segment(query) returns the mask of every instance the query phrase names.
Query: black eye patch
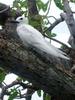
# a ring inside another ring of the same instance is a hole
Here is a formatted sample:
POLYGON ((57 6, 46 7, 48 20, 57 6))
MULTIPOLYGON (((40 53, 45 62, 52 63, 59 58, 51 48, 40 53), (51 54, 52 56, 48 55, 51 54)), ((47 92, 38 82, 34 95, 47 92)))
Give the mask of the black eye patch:
POLYGON ((20 18, 20 20, 23 20, 23 18, 20 18))

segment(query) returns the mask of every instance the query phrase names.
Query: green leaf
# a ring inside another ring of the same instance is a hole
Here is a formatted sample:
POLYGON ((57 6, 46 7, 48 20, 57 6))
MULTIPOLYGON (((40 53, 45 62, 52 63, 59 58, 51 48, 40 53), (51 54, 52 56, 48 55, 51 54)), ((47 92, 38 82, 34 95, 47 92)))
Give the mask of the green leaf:
POLYGON ((51 100, 51 95, 50 97, 47 93, 46 96, 45 100, 51 100))
POLYGON ((51 37, 55 37, 57 35, 55 33, 51 33, 51 37))
POLYGON ((40 0, 36 0, 36 3, 39 10, 41 10, 41 9, 45 12, 47 9, 49 1, 48 2, 44 4, 44 2, 40 0))
POLYGON ((5 79, 6 74, 4 70, 0 68, 0 83, 4 81, 3 80, 5 79))
POLYGON ((13 7, 16 7, 17 9, 18 5, 19 0, 15 0, 13 3, 13 7))
POLYGON ((38 90, 37 93, 40 98, 41 96, 41 90, 38 90))
POLYGON ((59 9, 63 10, 63 7, 62 0, 54 0, 54 1, 56 5, 59 9))
POLYGON ((13 7, 17 8, 21 8, 19 9, 23 8, 27 8, 27 0, 15 0, 13 3, 13 7))
POLYGON ((24 14, 26 17, 28 13, 27 10, 28 10, 27 1, 28 0, 16 0, 13 2, 13 6, 12 9, 13 7, 12 12, 14 17, 15 13, 15 10, 16 12, 15 8, 18 9, 20 9, 22 16, 24 14))
POLYGON ((51 96, 46 93, 43 93, 43 100, 51 100, 51 96))
POLYGON ((75 3, 75 0, 69 0, 74 3, 75 3))
POLYGON ((53 33, 49 31, 48 27, 45 27, 44 30, 47 30, 46 33, 49 37, 55 37, 56 35, 56 33, 53 33))
POLYGON ((19 2, 21 6, 21 8, 27 8, 27 0, 25 1, 21 1, 19 2))
POLYGON ((39 10, 41 10, 43 6, 43 2, 40 0, 36 0, 37 5, 39 10))
POLYGON ((11 93, 8 99, 8 100, 12 100, 15 99, 18 94, 18 91, 14 88, 15 89, 11 89, 11 93))
POLYGON ((43 11, 45 12, 47 9, 49 1, 45 4, 44 3, 43 11))

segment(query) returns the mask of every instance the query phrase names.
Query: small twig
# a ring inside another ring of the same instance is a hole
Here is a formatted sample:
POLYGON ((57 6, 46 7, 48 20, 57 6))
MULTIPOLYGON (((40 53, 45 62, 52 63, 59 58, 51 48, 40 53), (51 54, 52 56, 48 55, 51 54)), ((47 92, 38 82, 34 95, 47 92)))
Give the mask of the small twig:
POLYGON ((51 17, 55 19, 56 21, 57 19, 53 16, 47 16, 47 19, 50 25, 52 25, 52 24, 49 20, 48 18, 52 18, 51 17))
POLYGON ((51 4, 51 0, 49 0, 49 5, 46 15, 47 16, 50 10, 51 4))
POLYGON ((49 28, 48 28, 44 31, 43 32, 43 33, 47 33, 45 32, 49 30, 51 32, 53 28, 61 22, 64 21, 62 18, 57 19, 49 28))
POLYGON ((58 43, 67 47, 68 49, 69 47, 67 45, 62 42, 58 40, 48 36, 44 34, 44 36, 58 43))
POLYGON ((45 18, 51 18, 51 17, 55 19, 56 20, 58 19, 53 16, 50 16, 42 15, 40 16, 44 19, 45 18))
POLYGON ((38 90, 38 88, 34 86, 22 83, 23 82, 18 83, 25 89, 25 88, 29 88, 34 90, 38 90))
POLYGON ((53 16, 47 16, 47 18, 50 18, 51 17, 55 19, 56 20, 58 19, 53 16))
POLYGON ((17 96, 16 99, 20 99, 25 98, 31 96, 32 96, 32 92, 31 94, 26 95, 28 94, 20 94, 20 96, 17 96))
MULTIPOLYGON (((8 85, 4 86, 2 86, 2 91, 0 95, 0 99, 3 100, 4 95, 8 94, 7 93, 7 91, 6 93, 7 89, 19 84, 19 85, 23 87, 24 89, 29 88, 33 90, 38 90, 38 88, 31 85, 26 84, 21 82, 22 81, 17 80, 8 85)), ((10 95, 10 94, 9 93, 9 95, 10 95)))
POLYGON ((4 81, 3 84, 7 86, 7 85, 4 81))
POLYGON ((52 25, 52 24, 48 19, 47 17, 47 20, 50 25, 52 25))
POLYGON ((50 39, 56 42, 69 48, 67 45, 60 41, 51 37, 50 39))

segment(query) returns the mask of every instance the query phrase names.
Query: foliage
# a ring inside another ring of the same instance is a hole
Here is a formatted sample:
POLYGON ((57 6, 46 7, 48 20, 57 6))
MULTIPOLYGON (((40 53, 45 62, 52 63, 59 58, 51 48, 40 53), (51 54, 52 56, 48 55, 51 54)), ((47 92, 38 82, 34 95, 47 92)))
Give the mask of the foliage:
MULTIPOLYGON (((63 0, 54 0, 54 1, 56 5, 59 9, 63 10, 63 0)), ((75 0, 69 0, 69 2, 71 2, 75 3, 75 0)))
POLYGON ((37 93, 40 98, 41 96, 41 90, 38 90, 37 93))
POLYGON ((1 84, 4 80, 6 75, 5 71, 1 68, 0 69, 0 82, 1 84))
MULTIPOLYGON (((28 7, 27 4, 27 0, 15 0, 13 3, 13 7, 22 9, 23 11, 24 7, 27 11, 28 7)), ((44 2, 40 0, 36 0, 37 7, 40 12, 41 9, 45 12, 47 9, 49 1, 46 2, 48 3, 44 3, 44 2)), ((24 11, 24 13, 25 13, 25 12, 24 11)))
POLYGON ((69 0, 74 3, 75 3, 75 0, 69 0))
POLYGON ((48 3, 44 3, 44 2, 40 0, 36 0, 37 5, 39 12, 41 9, 45 12, 47 9, 49 1, 46 2, 48 3))
POLYGON ((44 91, 38 90, 37 93, 40 98, 42 95, 42 91, 43 93, 43 100, 51 100, 51 96, 50 96, 46 93, 44 91))
POLYGON ((12 89, 11 89, 9 98, 7 99, 10 100, 14 100, 12 99, 16 98, 17 94, 18 96, 18 91, 14 88, 12 89))
POLYGON ((54 0, 54 1, 56 5, 59 9, 63 10, 63 5, 62 0, 54 0))
POLYGON ((43 96, 43 100, 51 100, 51 96, 50 96, 46 93, 44 91, 43 96))

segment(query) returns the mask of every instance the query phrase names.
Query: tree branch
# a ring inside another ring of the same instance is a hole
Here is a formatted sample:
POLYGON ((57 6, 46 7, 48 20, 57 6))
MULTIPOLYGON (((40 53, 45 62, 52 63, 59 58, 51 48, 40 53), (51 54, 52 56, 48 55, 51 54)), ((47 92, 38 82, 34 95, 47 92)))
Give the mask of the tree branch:
POLYGON ((4 25, 5 22, 10 15, 10 7, 4 4, 0 3, 0 25, 4 25))
POLYGON ((74 94, 75 93, 74 86, 75 85, 71 86, 72 81, 74 84, 74 79, 73 81, 69 72, 66 72, 71 68, 69 68, 70 66, 69 61, 67 61, 55 58, 44 53, 45 52, 40 51, 35 48, 33 50, 31 49, 26 49, 25 45, 23 48, 23 46, 17 39, 17 43, 14 38, 10 37, 11 38, 7 38, 12 34, 15 35, 13 34, 17 32, 15 32, 11 29, 15 26, 13 24, 13 27, 9 24, 8 28, 7 33, 1 33, 4 31, 0 32, 0 62, 1 65, 4 69, 10 71, 8 72, 12 72, 20 76, 25 78, 34 84, 37 84, 38 88, 42 89, 51 95, 54 95, 59 94, 60 91, 62 95, 65 91, 65 93, 70 93, 70 92, 74 94), (3 34, 7 34, 6 38, 2 37, 5 35, 3 34), (70 80, 66 80, 66 76, 68 79, 70 76, 70 80), (64 84, 63 85, 62 88, 60 84, 64 84), (68 89, 67 87, 67 90, 65 85, 67 85, 68 89), (67 84, 67 83, 68 82, 69 85, 69 87, 67 84), (67 82, 66 83, 64 81, 67 81, 67 82), (13 32, 10 31, 12 30, 13 32), (63 77, 64 75, 64 79, 63 77), (60 90, 61 87, 61 91, 60 90))
MULTIPOLYGON (((73 14, 69 5, 69 4, 68 0, 63 0, 64 8, 65 13, 62 13, 61 16, 66 22, 67 25, 69 29, 70 33, 72 36, 71 37, 73 37, 72 41, 70 41, 69 42, 73 49, 75 49, 75 21, 73 15, 73 14)), ((72 38, 68 39, 70 40, 72 38)))
POLYGON ((48 36, 44 34, 44 36, 60 44, 67 47, 69 50, 69 47, 67 45, 60 41, 54 38, 48 36))
POLYGON ((64 20, 61 18, 58 19, 48 28, 42 33, 44 33, 48 30, 51 32, 53 28, 61 22, 64 20))
POLYGON ((27 0, 28 4, 27 2, 28 6, 28 12, 29 24, 36 28, 38 30, 42 33, 41 22, 41 16, 39 14, 37 9, 36 0, 27 0), (32 23, 33 23, 33 24, 32 25, 32 23), (36 24, 35 25, 35 23, 36 23, 36 24))
MULTIPOLYGON (((10 94, 7 90, 12 87, 16 85, 19 85, 23 87, 23 89, 27 89, 25 88, 30 89, 33 91, 33 90, 37 90, 37 88, 31 85, 26 84, 21 82, 22 81, 16 80, 14 81, 10 84, 5 86, 2 86, 1 96, 0 94, 0 96, 1 100, 3 100, 4 95, 10 95, 10 94)), ((21 98, 27 98, 32 95, 29 95, 32 93, 30 92, 28 93, 27 93, 24 95, 21 94, 21 95, 17 97, 21 98)))

